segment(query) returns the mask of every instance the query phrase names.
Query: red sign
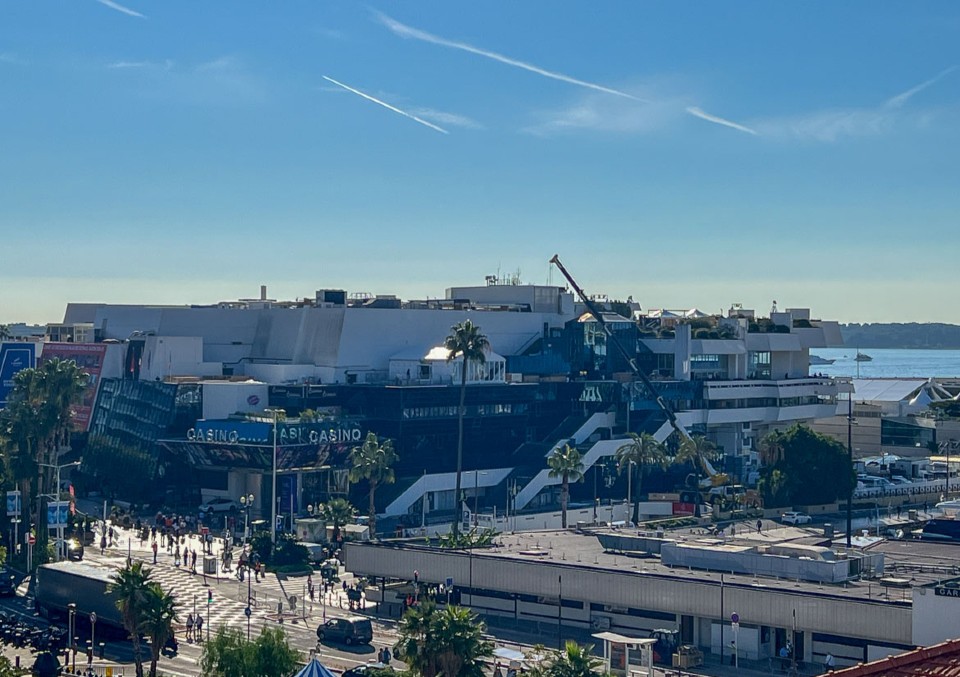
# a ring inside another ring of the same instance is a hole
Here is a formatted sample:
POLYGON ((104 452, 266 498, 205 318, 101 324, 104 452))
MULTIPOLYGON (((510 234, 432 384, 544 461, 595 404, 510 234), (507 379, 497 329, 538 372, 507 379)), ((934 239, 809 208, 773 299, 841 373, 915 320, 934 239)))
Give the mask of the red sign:
POLYGON ((38 361, 39 368, 48 360, 55 358, 65 361, 74 361, 81 370, 89 375, 88 382, 81 403, 75 406, 73 410, 73 424, 75 430, 84 431, 88 429, 97 392, 107 347, 103 344, 67 343, 48 342, 43 344, 43 349, 38 361))
POLYGON ((29 545, 35 545, 36 541, 35 537, 33 534, 29 534, 28 537, 27 541, 29 545))

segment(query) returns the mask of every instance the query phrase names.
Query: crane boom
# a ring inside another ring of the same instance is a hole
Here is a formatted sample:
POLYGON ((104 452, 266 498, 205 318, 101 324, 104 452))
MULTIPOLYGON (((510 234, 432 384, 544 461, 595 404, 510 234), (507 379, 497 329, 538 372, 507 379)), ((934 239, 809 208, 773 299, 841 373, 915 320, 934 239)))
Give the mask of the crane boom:
POLYGON ((637 365, 635 357, 629 353, 604 320, 598 308, 577 283, 560 261, 556 253, 549 261, 557 267, 586 306, 595 319, 600 325, 606 335, 628 363, 631 369, 641 380, 644 385, 654 397, 657 404, 667 417, 672 428, 679 434, 682 439, 690 439, 689 433, 678 423, 675 413, 663 398, 650 380, 637 365))

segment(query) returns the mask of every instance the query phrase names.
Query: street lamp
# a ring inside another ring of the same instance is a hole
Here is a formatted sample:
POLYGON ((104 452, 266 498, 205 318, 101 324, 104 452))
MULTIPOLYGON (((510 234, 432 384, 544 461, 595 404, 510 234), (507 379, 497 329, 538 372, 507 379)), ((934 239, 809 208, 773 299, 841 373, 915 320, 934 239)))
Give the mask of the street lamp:
POLYGON ((276 518, 277 514, 277 436, 278 418, 281 414, 285 415, 285 410, 278 408, 268 408, 264 411, 272 416, 273 424, 272 467, 272 489, 271 512, 271 542, 274 546, 276 542, 277 522, 276 518))
MULTIPOLYGON (((61 474, 60 473, 62 468, 80 466, 81 462, 80 460, 61 465, 52 464, 38 463, 38 466, 52 468, 56 470, 56 493, 48 496, 53 496, 58 503, 60 499, 61 474)), ((59 514, 57 530, 58 536, 57 549, 58 559, 63 559, 63 524, 59 520, 59 514)))
POLYGON ((244 536, 244 544, 249 537, 248 524, 249 526, 249 514, 254 502, 254 496, 251 492, 249 495, 242 495, 239 500, 245 515, 244 536))

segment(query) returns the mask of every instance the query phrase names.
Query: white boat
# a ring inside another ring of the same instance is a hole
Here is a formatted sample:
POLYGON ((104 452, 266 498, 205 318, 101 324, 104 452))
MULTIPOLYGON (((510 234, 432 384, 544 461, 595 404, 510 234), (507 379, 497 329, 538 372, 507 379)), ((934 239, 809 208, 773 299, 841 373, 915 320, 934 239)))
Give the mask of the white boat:
POLYGON ((817 355, 811 354, 809 357, 809 364, 814 366, 825 365, 829 365, 833 364, 836 360, 821 357, 817 355))

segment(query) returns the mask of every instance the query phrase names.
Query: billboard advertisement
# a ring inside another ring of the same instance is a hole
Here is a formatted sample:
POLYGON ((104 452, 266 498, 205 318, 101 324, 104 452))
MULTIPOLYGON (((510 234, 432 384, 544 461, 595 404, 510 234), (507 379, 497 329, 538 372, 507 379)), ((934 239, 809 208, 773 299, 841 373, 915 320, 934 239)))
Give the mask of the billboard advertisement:
POLYGON ((7 342, 0 344, 0 408, 5 408, 10 391, 14 388, 13 378, 20 370, 35 367, 35 359, 36 343, 17 343, 7 342))
POLYGON ((65 361, 74 361, 80 369, 89 375, 88 384, 85 390, 81 403, 74 407, 73 425, 75 430, 84 431, 88 429, 91 418, 107 348, 105 344, 81 343, 65 343, 49 342, 44 344, 44 348, 38 361, 38 365, 42 365, 45 361, 55 358, 65 361))

